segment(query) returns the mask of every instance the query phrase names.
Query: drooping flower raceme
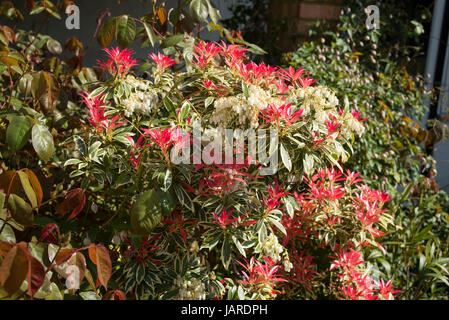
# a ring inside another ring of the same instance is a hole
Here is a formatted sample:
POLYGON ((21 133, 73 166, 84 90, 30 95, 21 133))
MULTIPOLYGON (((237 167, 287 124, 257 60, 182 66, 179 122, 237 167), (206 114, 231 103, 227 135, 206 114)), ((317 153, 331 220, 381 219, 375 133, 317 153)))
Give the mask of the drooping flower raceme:
POLYGON ((131 75, 127 75, 125 79, 126 84, 132 89, 128 96, 122 100, 122 104, 125 110, 124 112, 125 116, 130 117, 134 113, 143 115, 150 116, 156 108, 159 101, 158 95, 156 90, 152 89, 150 82, 142 79, 138 79, 131 75))

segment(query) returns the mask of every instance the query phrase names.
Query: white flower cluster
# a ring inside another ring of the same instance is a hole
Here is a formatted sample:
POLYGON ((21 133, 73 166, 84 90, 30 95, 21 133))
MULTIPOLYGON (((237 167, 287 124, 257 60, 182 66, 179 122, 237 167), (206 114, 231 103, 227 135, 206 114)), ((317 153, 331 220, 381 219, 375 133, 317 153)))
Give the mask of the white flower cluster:
POLYGON ((145 115, 151 115, 152 110, 157 106, 158 102, 158 95, 150 89, 150 82, 146 80, 141 79, 137 79, 131 75, 127 75, 125 80, 128 85, 133 88, 130 96, 123 100, 122 103, 125 108, 125 116, 130 117, 134 112, 139 113, 145 115))
POLYGON ((174 280, 174 284, 179 290, 179 294, 172 299, 177 300, 205 300, 206 296, 205 287, 200 279, 196 279, 188 280, 182 277, 178 277, 174 280))
POLYGON ((338 104, 339 104, 339 100, 333 92, 327 88, 322 86, 318 86, 314 87, 300 88, 296 90, 292 90, 291 94, 287 97, 287 102, 291 103, 295 103, 298 98, 303 100, 300 107, 304 109, 304 115, 307 115, 311 110, 315 110, 315 117, 317 121, 323 123, 330 120, 328 116, 327 112, 334 111, 338 104))
POLYGON ((279 245, 278 239, 274 233, 272 232, 265 240, 262 246, 262 249, 265 256, 270 257, 274 261, 276 262, 281 260, 281 252, 282 254, 284 248, 280 243, 279 245))
POLYGON ((347 138, 351 136, 351 132, 355 132, 359 136, 363 134, 365 129, 361 122, 356 119, 351 113, 347 113, 343 119, 342 120, 343 125, 342 128, 342 134, 347 138))
POLYGON ((339 101, 335 94, 327 88, 322 86, 301 88, 291 91, 286 101, 289 103, 299 103, 304 110, 304 115, 308 114, 312 111, 314 111, 314 117, 317 122, 324 123, 331 120, 329 113, 337 118, 337 122, 340 122, 342 125, 340 129, 343 136, 347 138, 351 137, 351 132, 354 132, 358 135, 362 135, 365 129, 361 122, 356 119, 351 113, 347 113, 342 116, 337 113, 337 108, 339 101))
POLYGON ((247 106, 244 100, 240 97, 234 96, 229 97, 222 97, 215 101, 214 105, 215 109, 210 119, 211 122, 216 124, 223 128, 225 128, 232 121, 236 113, 239 117, 239 121, 241 124, 245 122, 246 114, 244 111, 247 106))
POLYGON ((249 105, 257 107, 259 109, 264 109, 269 106, 268 105, 272 99, 272 98, 269 92, 259 87, 254 85, 250 85, 248 88, 248 97, 247 101, 249 105))
POLYGON ((289 259, 284 259, 283 264, 284 269, 286 272, 290 272, 292 270, 293 266, 293 265, 290 261, 289 259))
POLYGON ((282 100, 271 96, 270 92, 265 90, 260 87, 251 84, 248 88, 248 99, 242 94, 237 96, 223 97, 215 101, 214 105, 215 109, 210 120, 214 123, 224 128, 231 123, 235 116, 238 116, 238 121, 239 125, 243 126, 248 122, 250 128, 257 128, 259 125, 258 119, 259 111, 266 108, 270 104, 274 104, 279 105, 284 104, 282 100))

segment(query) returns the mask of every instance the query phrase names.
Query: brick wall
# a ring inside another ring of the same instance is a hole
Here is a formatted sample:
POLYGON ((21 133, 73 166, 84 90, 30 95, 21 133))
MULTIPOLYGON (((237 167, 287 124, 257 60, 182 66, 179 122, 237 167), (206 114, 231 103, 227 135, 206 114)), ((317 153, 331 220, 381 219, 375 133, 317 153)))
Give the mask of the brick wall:
POLYGON ((299 42, 310 40, 309 33, 310 24, 318 20, 324 23, 329 28, 335 28, 341 11, 342 0, 270 0, 270 13, 273 18, 286 20, 288 32, 281 35, 280 44, 286 50, 291 50, 295 48, 299 42))

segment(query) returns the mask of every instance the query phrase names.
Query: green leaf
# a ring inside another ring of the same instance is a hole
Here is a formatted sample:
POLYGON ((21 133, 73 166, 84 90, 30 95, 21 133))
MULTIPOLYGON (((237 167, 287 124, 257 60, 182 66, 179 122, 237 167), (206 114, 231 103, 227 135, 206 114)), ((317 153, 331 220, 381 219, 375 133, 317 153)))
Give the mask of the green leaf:
POLYGON ((276 227, 279 231, 280 231, 285 235, 287 235, 287 233, 284 227, 279 220, 278 220, 274 218, 270 218, 270 220, 276 227))
POLYGON ((3 288, 11 295, 17 291, 20 287, 22 283, 25 279, 27 275, 28 267, 28 258, 25 250, 18 245, 12 247, 6 255, 0 267, 0 283, 3 288))
POLYGON ((29 14, 32 15, 38 14, 42 12, 43 10, 44 12, 45 7, 41 6, 37 6, 35 7, 31 10, 29 14))
POLYGON ((267 229, 265 224, 262 220, 262 222, 260 222, 260 228, 258 232, 258 238, 259 244, 263 244, 265 242, 267 235, 267 229))
POLYGON ((136 201, 133 205, 130 214, 131 222, 131 226, 134 232, 141 235, 149 235, 156 226, 160 223, 162 216, 162 210, 157 193, 153 190, 149 190, 139 195, 136 201))
POLYGON ((242 245, 239 241, 235 236, 232 236, 232 239, 237 248, 242 255, 246 258, 246 253, 242 245))
POLYGON ((64 166, 67 166, 76 165, 82 162, 81 160, 73 158, 74 159, 71 159, 67 160, 64 164, 64 166))
POLYGON ((287 169, 289 171, 291 171, 292 167, 292 165, 290 157, 287 150, 286 149, 282 143, 280 145, 280 152, 282 161, 284 165, 287 169))
POLYGON ((153 47, 155 46, 157 38, 156 34, 154 32, 146 22, 143 22, 144 27, 151 44, 153 47))
POLYGON ((171 187, 172 181, 172 171, 169 169, 168 168, 165 174, 164 183, 164 191, 169 191, 167 190, 171 187))
POLYGON ((121 48, 125 48, 129 46, 134 40, 136 36, 136 26, 134 21, 130 16, 126 15, 123 15, 117 18, 116 27, 116 38, 118 43, 121 48))
POLYGON ((62 47, 60 43, 56 40, 52 39, 49 39, 46 44, 48 50, 52 53, 56 55, 58 55, 62 53, 62 47))
POLYGON ((100 86, 102 87, 99 87, 95 89, 89 94, 89 98, 91 99, 96 97, 98 96, 107 90, 107 87, 100 86))
POLYGON ((32 126, 32 123, 30 119, 24 116, 11 116, 8 118, 10 122, 7 129, 6 134, 6 142, 9 148, 14 152, 22 149, 28 140, 29 140, 32 126))
POLYGON ((245 97, 248 98, 249 96, 249 91, 247 86, 244 80, 242 80, 242 91, 245 97))
POLYGON ((23 171, 19 171, 18 174, 23 188, 33 208, 37 207, 38 203, 36 195, 34 190, 30 182, 27 174, 23 171))
POLYGON ((54 152, 54 143, 53 138, 47 127, 39 124, 35 124, 32 129, 32 143, 35 150, 38 155, 43 161, 48 162, 51 158, 54 152))
POLYGON ((13 219, 24 226, 33 226, 34 217, 31 206, 21 198, 15 194, 10 194, 8 201, 8 208, 10 212, 13 219))
POLYGON ((225 238, 223 242, 221 253, 221 258, 223 265, 227 271, 228 267, 229 269, 229 265, 231 260, 231 255, 232 249, 229 241, 228 238, 225 238))
POLYGON ((208 0, 207 3, 208 7, 208 11, 209 15, 210 16, 212 21, 213 21, 216 25, 221 17, 220 11, 212 6, 211 2, 208 0))
POLYGON ((79 136, 73 136, 73 138, 76 144, 78 149, 83 156, 87 156, 87 148, 85 143, 83 139, 79 136))
POLYGON ((204 0, 192 0, 190 4, 190 12, 192 17, 194 21, 200 23, 206 20, 208 16, 209 12, 208 3, 204 0))
POLYGON ((101 300, 101 297, 97 295, 94 291, 89 291, 85 292, 81 292, 80 295, 83 300, 101 300))
POLYGON ((190 197, 186 191, 180 186, 176 184, 172 186, 174 190, 178 199, 181 203, 183 205, 187 208, 193 212, 195 211, 194 206, 190 197))
POLYGON ((399 203, 402 204, 406 199, 410 193, 412 188, 413 188, 414 184, 413 182, 411 183, 409 183, 403 192, 400 199, 399 203))
POLYGON ((5 202, 5 192, 4 194, 1 190, 0 193, 0 217, 2 216, 4 212, 3 211, 5 210, 3 210, 5 202))
POLYGON ((2 232, 0 234, 0 241, 12 242, 15 243, 16 241, 15 233, 14 232, 12 228, 8 225, 3 226, 4 222, 3 220, 0 220, 0 230, 2 230, 2 232))
POLYGON ((100 28, 97 36, 97 40, 99 43, 103 48, 108 46, 113 40, 116 32, 116 17, 113 17, 108 19, 104 22, 100 28))
POLYGON ((163 101, 165 106, 165 107, 169 113, 174 115, 175 117, 176 115, 175 107, 172 102, 169 98, 165 97, 163 101))
POLYGON ((42 107, 46 112, 52 112, 56 106, 57 100, 59 96, 60 92, 60 88, 59 83, 54 74, 44 71, 39 71, 33 75, 33 78, 31 88, 31 92, 35 101, 38 101, 42 107))
POLYGON ((214 101, 215 98, 213 97, 209 97, 205 99, 205 103, 203 104, 205 104, 205 108, 206 108, 211 105, 214 101))
POLYGON ((180 119, 181 121, 185 119, 188 114, 190 110, 190 107, 188 103, 184 103, 181 108, 180 117, 180 119))
POLYGON ((303 164, 304 172, 307 174, 311 174, 313 170, 314 161, 313 157, 308 154, 306 154, 303 160, 303 164))
POLYGON ((162 41, 160 45, 161 49, 169 48, 170 47, 174 46, 184 39, 184 35, 183 34, 179 34, 177 35, 171 36, 162 41))

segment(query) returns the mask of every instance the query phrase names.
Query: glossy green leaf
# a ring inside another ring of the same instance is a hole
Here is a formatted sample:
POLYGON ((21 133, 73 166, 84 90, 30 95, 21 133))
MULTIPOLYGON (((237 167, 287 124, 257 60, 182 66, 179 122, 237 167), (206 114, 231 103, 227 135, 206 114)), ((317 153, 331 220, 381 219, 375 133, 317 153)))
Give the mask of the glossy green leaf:
POLYGON ((109 46, 110 44, 114 39, 116 31, 116 17, 113 17, 108 19, 101 25, 97 37, 97 39, 99 43, 103 48, 109 46))
POLYGON ((125 48, 129 46, 134 40, 136 36, 136 26, 134 21, 130 16, 126 15, 121 15, 123 16, 118 17, 116 23, 116 38, 118 43, 121 48, 125 48))
POLYGON ((54 144, 53 137, 49 131, 47 127, 39 124, 35 124, 32 129, 32 143, 35 150, 38 155, 43 161, 48 162, 51 158, 54 152, 54 144))
POLYGON ((31 120, 27 117, 23 116, 10 116, 9 119, 10 122, 7 129, 6 134, 6 142, 8 146, 13 152, 21 150, 27 142, 29 140, 31 132, 32 124, 31 120))
POLYGON ((281 142, 280 147, 280 153, 282 161, 284 165, 287 169, 289 171, 291 171, 292 167, 292 165, 290 157, 288 152, 283 144, 281 142))
POLYGON ((21 198, 15 194, 10 194, 8 201, 8 208, 10 212, 13 219, 24 226, 33 226, 34 217, 31 206, 21 198))

